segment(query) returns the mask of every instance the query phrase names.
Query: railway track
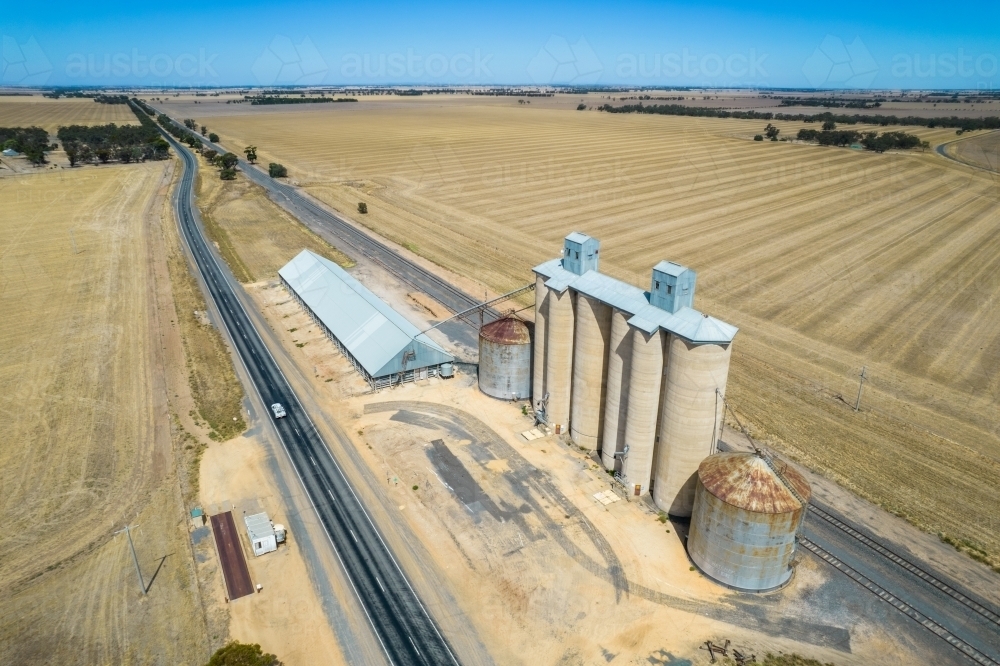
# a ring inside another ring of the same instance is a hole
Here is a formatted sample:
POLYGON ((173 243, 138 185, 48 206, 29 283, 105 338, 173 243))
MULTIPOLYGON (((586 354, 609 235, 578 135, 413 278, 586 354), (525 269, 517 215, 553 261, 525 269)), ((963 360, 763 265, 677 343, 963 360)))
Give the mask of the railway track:
MULTIPOLYGON (((305 213, 316 223, 339 241, 338 249, 370 260, 411 287, 428 295, 455 314, 482 304, 482 300, 472 296, 421 266, 317 203, 310 197, 296 188, 272 178, 259 169, 240 158, 239 164, 243 173, 251 180, 265 189, 280 206, 284 202, 293 214, 306 224, 299 213, 305 213)), ((483 309, 484 323, 500 317, 500 312, 493 307, 483 309)), ((227 152, 225 148, 209 141, 204 137, 199 137, 203 144, 221 153, 227 152)), ((173 119, 178 128, 183 126, 173 119)))
POLYGON ((809 504, 808 508, 810 513, 824 520, 862 544, 953 599, 964 606, 977 613, 993 624, 1000 628, 1000 615, 943 582, 927 571, 901 556, 817 506, 809 504))
POLYGON ((939 623, 928 617, 915 608, 831 554, 805 537, 799 536, 798 543, 821 559, 840 571, 900 611, 943 640, 971 660, 984 666, 1000 666, 1000 662, 983 653, 958 637, 939 623))

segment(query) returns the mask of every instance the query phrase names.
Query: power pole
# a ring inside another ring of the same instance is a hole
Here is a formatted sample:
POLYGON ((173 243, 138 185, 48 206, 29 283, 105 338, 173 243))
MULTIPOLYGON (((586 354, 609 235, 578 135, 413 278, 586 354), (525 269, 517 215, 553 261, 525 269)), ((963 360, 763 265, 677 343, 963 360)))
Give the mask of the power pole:
POLYGON ((866 366, 863 366, 862 370, 859 376, 860 377, 858 394, 857 395, 856 404, 854 410, 855 412, 859 411, 860 403, 864 382, 867 378, 866 371, 866 366))
POLYGON ((126 525, 123 530, 119 530, 116 534, 123 532, 125 532, 129 543, 139 581, 141 586, 143 595, 147 595, 147 589, 143 579, 139 563, 131 536, 130 529, 138 526, 132 526, 126 525))
POLYGON ((75 240, 75 237, 73 233, 73 228, 69 229, 69 234, 70 236, 74 254, 79 254, 75 240))

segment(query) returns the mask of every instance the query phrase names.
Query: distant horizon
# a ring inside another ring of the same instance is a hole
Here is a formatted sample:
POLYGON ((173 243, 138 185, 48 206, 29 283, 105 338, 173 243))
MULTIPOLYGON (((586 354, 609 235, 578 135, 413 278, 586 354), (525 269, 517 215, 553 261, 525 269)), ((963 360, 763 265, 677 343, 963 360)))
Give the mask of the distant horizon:
POLYGON ((1 85, 74 86, 224 87, 283 84, 363 85, 544 85, 549 84, 660 87, 887 90, 993 90, 1000 87, 1000 43, 994 26, 1000 24, 1000 5, 960 4, 941 14, 921 5, 901 7, 848 0, 833 9, 780 0, 760 8, 729 0, 696 1, 685 3, 632 0, 611 7, 600 3, 507 3, 503 6, 383 1, 364 6, 253 0, 236 8, 209 0, 197 3, 181 1, 167 6, 106 4, 96 7, 64 3, 15 4, 4 13, 1 85))
POLYGON ((516 83, 494 84, 404 82, 400 83, 331 83, 301 85, 293 84, 279 84, 265 85, 254 83, 240 83, 209 85, 118 85, 86 84, 18 85, 0 84, 0 94, 7 91, 103 90, 169 90, 173 91, 194 90, 278 90, 375 89, 380 90, 429 88, 436 89, 552 89, 556 92, 586 92, 679 91, 730 91, 785 92, 855 94, 911 93, 924 92, 931 94, 950 93, 977 93, 1000 97, 1000 90, 988 90, 973 88, 829 88, 733 86, 637 86, 631 87, 619 84, 593 84, 589 85, 516 83))

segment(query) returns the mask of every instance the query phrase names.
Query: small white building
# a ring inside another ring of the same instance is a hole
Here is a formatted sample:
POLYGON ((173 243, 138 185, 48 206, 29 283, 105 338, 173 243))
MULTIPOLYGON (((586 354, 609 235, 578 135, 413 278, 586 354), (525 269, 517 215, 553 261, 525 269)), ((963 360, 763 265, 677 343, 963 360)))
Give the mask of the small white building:
POLYGON ((19 155, 20 154, 16 151, 12 149, 9 148, 2 151, 3 156, 8 157, 15 157, 19 155))
POLYGON ((277 541, 274 528, 266 512, 244 517, 245 522, 247 527, 247 531, 255 556, 259 556, 277 550, 277 541))

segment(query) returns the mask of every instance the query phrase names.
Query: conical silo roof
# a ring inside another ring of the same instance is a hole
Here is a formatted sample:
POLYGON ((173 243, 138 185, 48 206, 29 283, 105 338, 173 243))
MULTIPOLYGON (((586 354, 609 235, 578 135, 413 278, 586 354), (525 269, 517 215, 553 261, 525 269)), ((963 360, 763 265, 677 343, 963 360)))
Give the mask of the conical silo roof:
MULTIPOLYGON (((718 453, 708 457, 700 465, 698 471, 699 479, 707 491, 725 503, 754 513, 775 514, 794 512, 802 508, 802 504, 764 460, 753 452, 718 453)), ((809 483, 802 475, 789 466, 785 466, 781 474, 800 497, 807 501, 811 494, 809 483)))

